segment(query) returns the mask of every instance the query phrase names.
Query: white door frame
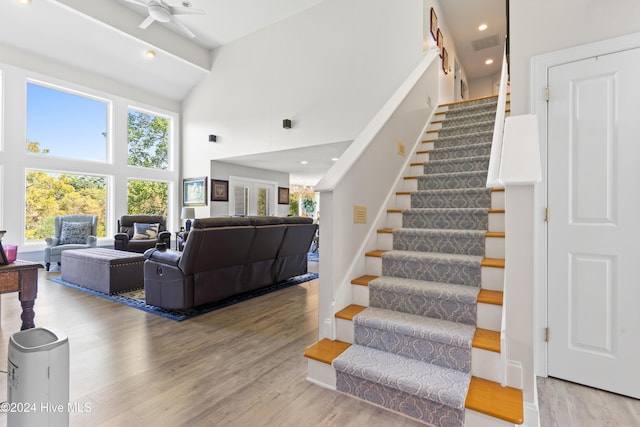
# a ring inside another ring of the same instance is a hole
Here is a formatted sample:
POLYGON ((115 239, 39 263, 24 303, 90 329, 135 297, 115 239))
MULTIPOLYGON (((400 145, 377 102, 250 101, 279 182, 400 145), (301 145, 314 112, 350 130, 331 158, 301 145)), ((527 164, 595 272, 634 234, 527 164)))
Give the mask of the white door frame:
POLYGON ((542 171, 542 180, 536 199, 536 211, 535 218, 545 225, 536 226, 535 247, 537 248, 534 269, 537 273, 534 283, 534 327, 537 332, 533 336, 538 338, 534 343, 535 375, 547 377, 547 346, 544 340, 544 333, 547 325, 547 228, 544 222, 545 209, 547 204, 547 124, 547 105, 545 93, 549 68, 556 66, 597 56, 631 49, 640 47, 640 32, 629 35, 588 44, 532 57, 531 62, 531 78, 530 111, 537 115, 539 126, 540 148, 542 171))

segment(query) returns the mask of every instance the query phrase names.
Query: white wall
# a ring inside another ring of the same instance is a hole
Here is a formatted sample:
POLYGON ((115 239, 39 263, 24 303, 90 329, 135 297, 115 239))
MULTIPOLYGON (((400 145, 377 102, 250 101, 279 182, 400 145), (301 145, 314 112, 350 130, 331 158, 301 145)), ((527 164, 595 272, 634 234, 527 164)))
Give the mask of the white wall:
MULTIPOLYGON (((289 187, 289 174, 281 172, 249 167, 218 161, 210 161, 210 179, 229 180, 230 176, 260 180, 277 182, 277 186, 282 187, 289 187)), ((210 201, 210 206, 207 213, 207 207, 196 207, 196 217, 211 216, 212 217, 229 215, 229 202, 210 201)), ((289 212, 289 205, 282 205, 276 204, 276 216, 287 216, 289 212)))
POLYGON ((530 97, 530 77, 531 57, 537 55, 640 31, 640 2, 634 0, 596 1, 590 0, 519 0, 510 2, 511 97, 511 115, 517 115, 531 112, 530 97))
POLYGON ((209 161, 233 156, 353 140, 415 67, 422 57, 422 0, 405 0, 398 2, 387 0, 327 0, 314 7, 216 50, 211 73, 196 87, 183 103, 183 165, 185 174, 192 176, 205 175, 209 169, 209 161), (282 129, 282 121, 285 117, 293 120, 293 129, 282 129), (218 134, 218 144, 207 143, 207 134, 218 134))
POLYGON ((500 83, 500 73, 490 76, 475 79, 469 82, 469 98, 475 98, 487 96, 494 95, 498 93, 498 87, 500 83))

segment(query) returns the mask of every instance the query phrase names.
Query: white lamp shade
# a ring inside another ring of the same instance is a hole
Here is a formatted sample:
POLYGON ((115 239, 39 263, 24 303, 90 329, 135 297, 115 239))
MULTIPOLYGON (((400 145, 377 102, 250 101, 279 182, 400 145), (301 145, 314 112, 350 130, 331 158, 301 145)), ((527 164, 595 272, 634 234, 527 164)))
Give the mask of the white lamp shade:
POLYGON ((195 209, 191 207, 183 207, 181 213, 181 219, 195 219, 195 209))

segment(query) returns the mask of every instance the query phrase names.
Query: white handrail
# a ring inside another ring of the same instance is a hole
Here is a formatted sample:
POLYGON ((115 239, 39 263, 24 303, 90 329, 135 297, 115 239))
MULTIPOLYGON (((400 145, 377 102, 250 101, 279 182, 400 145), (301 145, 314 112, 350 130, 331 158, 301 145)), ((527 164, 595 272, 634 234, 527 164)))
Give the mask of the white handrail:
POLYGON ((507 92, 508 76, 507 72, 508 68, 506 55, 506 51, 503 57, 502 68, 496 114, 488 172, 486 188, 501 187, 504 186, 499 177, 502 157, 502 155, 505 115, 507 92))

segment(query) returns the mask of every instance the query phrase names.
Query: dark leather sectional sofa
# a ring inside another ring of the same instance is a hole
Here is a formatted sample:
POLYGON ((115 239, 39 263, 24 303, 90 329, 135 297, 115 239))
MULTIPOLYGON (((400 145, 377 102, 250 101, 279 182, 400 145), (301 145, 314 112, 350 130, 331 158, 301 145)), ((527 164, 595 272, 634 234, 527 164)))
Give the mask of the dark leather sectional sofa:
POLYGON ((183 252, 155 248, 145 251, 144 275, 145 297, 148 304, 175 309, 184 309, 222 300, 237 295, 257 290, 307 272, 307 253, 317 229, 311 218, 295 217, 252 217, 246 218, 218 217, 214 218, 196 219, 190 232, 183 252))

